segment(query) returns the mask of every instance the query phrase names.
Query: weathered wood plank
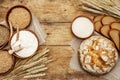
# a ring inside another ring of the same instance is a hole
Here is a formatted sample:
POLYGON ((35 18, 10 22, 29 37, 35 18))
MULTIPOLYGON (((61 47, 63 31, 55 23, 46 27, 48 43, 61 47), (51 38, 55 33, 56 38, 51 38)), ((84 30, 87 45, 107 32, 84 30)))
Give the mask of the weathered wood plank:
POLYGON ((41 25, 43 29, 44 29, 48 36, 47 37, 45 45, 70 45, 71 40, 73 39, 73 35, 71 31, 71 23, 42 23, 41 25))
POLYGON ((26 6, 37 16, 41 23, 42 22, 72 22, 73 19, 77 16, 81 15, 85 15, 90 16, 90 14, 86 13, 84 13, 84 12, 77 9, 76 6, 75 7, 73 3, 71 3, 71 0, 2 0, 0 3, 0 20, 3 20, 5 17, 6 13, 10 7, 14 6, 15 5, 21 4, 26 6))

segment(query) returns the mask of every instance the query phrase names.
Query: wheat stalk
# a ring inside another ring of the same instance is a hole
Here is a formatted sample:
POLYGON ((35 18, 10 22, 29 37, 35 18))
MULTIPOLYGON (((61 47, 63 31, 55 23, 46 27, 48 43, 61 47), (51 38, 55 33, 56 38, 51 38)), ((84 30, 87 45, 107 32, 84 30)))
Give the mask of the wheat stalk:
POLYGON ((111 15, 112 16, 120 19, 120 0, 81 0, 82 4, 82 6, 81 7, 86 10, 94 13, 100 14, 104 14, 111 15))
POLYGON ((42 61, 46 61, 47 59, 47 57, 43 57, 45 58, 42 58, 37 61, 31 63, 23 66, 23 70, 24 70, 31 67, 36 65, 42 62, 42 61))
POLYGON ((23 77, 25 78, 32 78, 44 76, 47 74, 43 73, 40 73, 38 74, 31 75, 25 76, 23 77))
POLYGON ((20 40, 19 39, 19 27, 17 27, 17 36, 16 41, 20 40))
POLYGON ((28 71, 27 75, 28 74, 34 74, 40 72, 42 72, 48 69, 47 67, 45 67, 31 71, 28 71))
POLYGON ((30 72, 41 68, 46 67, 44 64, 39 65, 41 66, 36 66, 32 68, 25 70, 28 72, 30 72))
POLYGON ((37 59, 41 57, 49 52, 49 49, 46 48, 44 49, 43 50, 41 53, 36 53, 35 57, 34 55, 33 58, 28 60, 26 63, 30 63, 32 61, 37 59))
POLYGON ((46 54, 50 51, 48 50, 50 49, 46 48, 44 49, 40 52, 36 52, 36 56, 35 54, 33 57, 23 60, 18 60, 15 65, 15 69, 9 74, 3 78, 0 79, 1 80, 11 80, 19 78, 17 77, 23 78, 21 77, 26 78, 32 78, 44 76, 46 75, 45 71, 48 69, 47 64, 48 63, 52 61, 53 61, 51 57, 47 57, 46 54), (42 73, 43 72, 45 73, 42 73))
POLYGON ((11 72, 14 73, 24 70, 25 70, 34 66, 42 62, 42 61, 46 61, 47 59, 47 57, 42 57, 44 58, 41 58, 37 61, 33 62, 29 64, 25 64, 20 66, 13 70, 15 71, 11 72))
POLYGON ((28 64, 32 62, 41 57, 45 57, 46 55, 49 51, 49 50, 50 49, 46 48, 44 49, 40 52, 38 52, 40 53, 36 52, 36 55, 31 58, 30 58, 23 60, 18 60, 16 63, 15 68, 16 68, 22 64, 25 65, 23 64, 28 64))

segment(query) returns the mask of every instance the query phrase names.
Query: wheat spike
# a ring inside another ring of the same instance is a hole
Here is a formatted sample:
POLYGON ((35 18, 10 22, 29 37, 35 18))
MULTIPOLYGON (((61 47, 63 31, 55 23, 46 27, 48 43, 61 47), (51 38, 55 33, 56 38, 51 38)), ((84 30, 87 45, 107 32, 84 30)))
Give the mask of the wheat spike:
POLYGON ((26 65, 23 65, 23 70, 24 70, 33 66, 38 65, 36 64, 43 62, 41 61, 46 61, 47 59, 47 57, 46 57, 39 59, 39 60, 26 65))
POLYGON ((27 74, 34 74, 40 72, 42 72, 48 69, 47 67, 45 67, 35 70, 29 72, 29 70, 27 74))
POLYGON ((29 72, 42 68, 46 66, 43 64, 39 65, 41 66, 36 66, 32 68, 25 70, 28 72, 29 72))
POLYGON ((25 76, 23 77, 25 78, 32 78, 44 76, 47 74, 43 73, 40 73, 38 74, 31 75, 25 76))
POLYGON ((0 78, 0 80, 16 80, 18 78, 24 78, 22 77, 27 78, 32 78, 41 77, 46 75, 47 74, 42 72, 44 72, 48 69, 47 64, 48 63, 52 61, 50 56, 49 58, 47 53, 50 51, 48 50, 50 49, 46 48, 44 49, 40 52, 39 51, 37 55, 36 53, 36 55, 32 57, 27 59, 21 60, 20 59, 16 62, 14 70, 9 74, 5 77, 4 78, 0 78))
POLYGON ((31 62, 32 61, 36 60, 44 55, 49 52, 49 49, 46 48, 41 51, 43 52, 37 53, 34 57, 33 55, 32 59, 28 60, 26 63, 26 64, 31 62))
POLYGON ((104 14, 103 13, 105 14, 110 15, 112 16, 120 19, 120 4, 119 6, 120 0, 103 0, 105 1, 99 0, 81 0, 82 4, 82 8, 88 11, 95 13, 102 14, 100 13, 104 14))

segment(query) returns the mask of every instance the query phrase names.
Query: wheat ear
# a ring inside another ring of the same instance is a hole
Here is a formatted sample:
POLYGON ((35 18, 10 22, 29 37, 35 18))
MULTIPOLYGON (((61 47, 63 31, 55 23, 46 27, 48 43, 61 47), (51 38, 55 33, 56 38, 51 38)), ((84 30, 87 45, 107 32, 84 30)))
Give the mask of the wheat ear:
POLYGON ((40 74, 28 75, 29 76, 24 76, 24 78, 34 78, 44 76, 47 74, 43 73, 38 73, 40 74))

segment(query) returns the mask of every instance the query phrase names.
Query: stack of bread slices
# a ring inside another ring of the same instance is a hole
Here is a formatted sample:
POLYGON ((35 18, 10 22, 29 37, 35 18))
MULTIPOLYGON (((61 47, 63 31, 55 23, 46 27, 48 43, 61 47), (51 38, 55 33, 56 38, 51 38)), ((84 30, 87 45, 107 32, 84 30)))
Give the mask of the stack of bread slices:
POLYGON ((115 44, 115 45, 120 52, 120 22, 118 21, 114 18, 110 16, 100 15, 101 16, 96 16, 93 21, 94 23, 96 33, 97 32, 101 34, 109 39, 111 39, 115 44))

